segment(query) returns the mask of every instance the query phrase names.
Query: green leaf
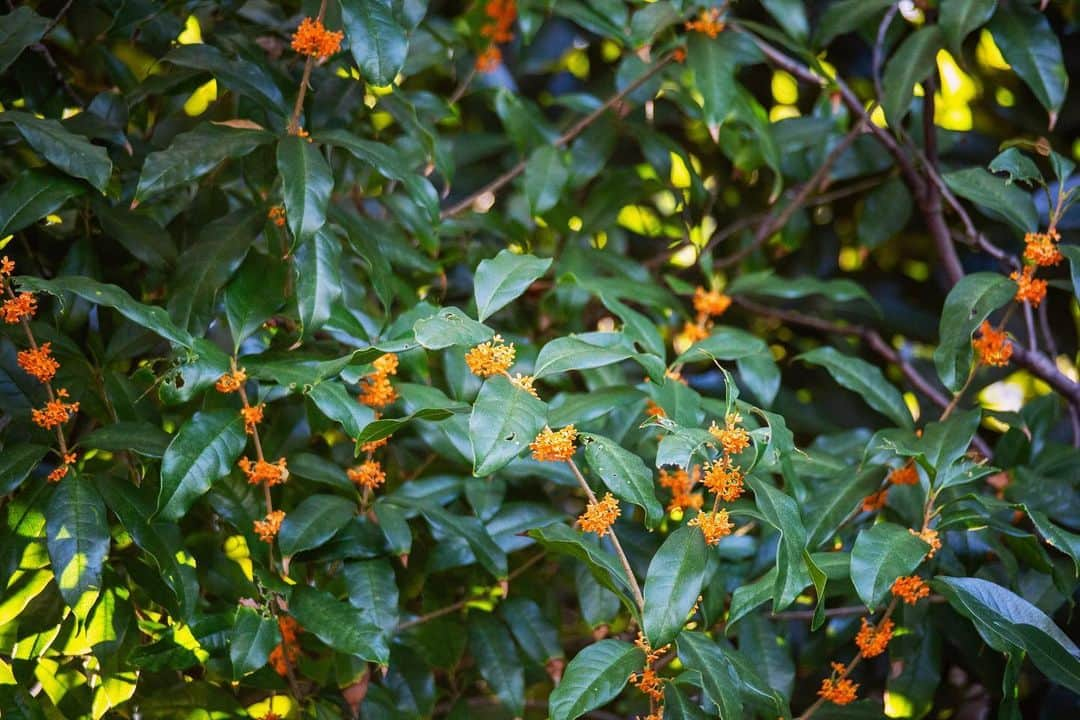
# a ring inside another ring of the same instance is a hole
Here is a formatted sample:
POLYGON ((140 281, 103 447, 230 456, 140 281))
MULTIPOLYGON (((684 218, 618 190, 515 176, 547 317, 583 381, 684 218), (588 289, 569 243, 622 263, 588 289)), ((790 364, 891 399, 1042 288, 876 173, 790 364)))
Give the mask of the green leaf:
POLYGON ((993 173, 1006 173, 1008 177, 1007 183, 1023 182, 1035 185, 1046 185, 1041 172, 1033 160, 1020 151, 1017 147, 1013 146, 1006 149, 995 157, 988 166, 989 170, 993 173))
POLYGON ((231 633, 229 644, 229 653, 234 678, 238 679, 265 666, 270 653, 281 640, 279 628, 275 619, 262 616, 258 613, 246 608, 241 608, 237 613, 236 621, 231 633))
POLYGON ((0 452, 0 496, 7 496, 19 487, 30 473, 38 466, 50 449, 46 446, 27 444, 17 444, 13 442, 0 452))
POLYGON ((65 176, 39 170, 30 169, 22 172, 0 190, 0 238, 22 230, 61 207, 67 201, 84 193, 86 186, 65 176))
POLYGON ((69 470, 67 476, 56 486, 46 508, 46 542, 54 573, 61 596, 69 607, 88 610, 101 589, 103 565, 110 546, 110 536, 105 503, 91 482, 77 471, 69 470))
POLYGON ((683 19, 672 3, 665 0, 641 6, 632 16, 630 26, 630 38, 633 47, 639 47, 650 43, 659 33, 683 19))
POLYGON ((618 498, 639 506, 645 511, 646 525, 651 528, 656 528, 665 515, 663 508, 655 496, 653 475, 642 459, 635 454, 622 448, 619 444, 603 436, 584 433, 582 437, 584 444, 586 461, 608 489, 618 498))
POLYGON ((570 335, 550 340, 538 353, 534 368, 534 377, 538 378, 556 373, 600 367, 622 361, 634 356, 634 352, 625 346, 623 334, 614 332, 592 332, 579 335, 570 335))
POLYGON ((307 395, 322 414, 331 420, 341 424, 346 434, 355 440, 361 433, 375 418, 374 410, 360 403, 358 399, 350 394, 342 382, 330 380, 317 383, 307 391, 307 395))
POLYGON ((340 0, 342 19, 351 51, 364 79, 376 86, 390 85, 404 65, 408 51, 408 37, 406 31, 396 20, 390 3, 385 0, 340 0))
POLYGON ((714 328, 708 337, 693 344, 676 359, 675 364, 684 364, 688 362, 722 360, 738 360, 768 352, 768 345, 760 338, 742 329, 724 326, 714 328))
POLYGON ((44 291, 59 297, 61 293, 70 292, 93 304, 111 307, 136 324, 152 331, 164 338, 178 345, 190 347, 194 344, 194 338, 173 323, 168 314, 163 308, 143 304, 136 301, 123 289, 115 285, 102 283, 91 278, 78 276, 65 276, 50 280, 27 276, 21 276, 17 280, 20 287, 32 291, 44 291))
POLYGON ((903 231, 910 219, 913 208, 912 197, 903 180, 898 177, 892 177, 869 192, 864 197, 857 228, 859 244, 871 249, 877 248, 903 231))
POLYGON ((316 494, 307 497, 288 513, 282 523, 278 536, 278 546, 283 556, 291 556, 303 551, 321 546, 349 522, 356 515, 357 509, 355 502, 334 495, 316 494))
POLYGON ((929 546, 907 528, 890 522, 881 522, 859 532, 852 549, 850 571, 852 581, 859 596, 868 608, 874 609, 881 603, 898 577, 909 575, 921 564, 928 550, 929 546))
POLYGON ((271 74, 261 66, 240 57, 227 57, 217 48, 210 44, 196 43, 176 46, 162 58, 162 62, 208 73, 218 82, 238 94, 252 100, 260 106, 278 127, 284 127, 287 110, 292 104, 286 100, 271 74))
POLYGON ((529 158, 524 171, 524 190, 529 203, 530 211, 533 215, 541 215, 554 207, 559 201, 570 176, 570 172, 565 163, 562 152, 551 145, 543 145, 535 150, 529 158))
POLYGON ((247 338, 259 329, 281 306, 285 290, 286 269, 283 263, 259 253, 250 253, 225 291, 225 311, 233 339, 235 353, 247 338))
POLYGON ((426 349, 435 350, 458 346, 474 346, 493 338, 494 332, 485 325, 468 317, 460 310, 454 307, 441 308, 435 315, 416 321, 413 328, 417 342, 426 349))
POLYGON ((28 144, 51 164, 69 175, 84 179, 100 192, 104 193, 112 172, 112 163, 103 147, 92 145, 84 136, 71 133, 56 120, 39 118, 29 113, 9 110, 0 114, 0 123, 9 122, 14 124, 28 144))
POLYGON ((388 560, 384 558, 379 559, 346 563, 343 567, 343 576, 348 594, 348 600, 353 606, 367 613, 378 627, 387 633, 392 633, 397 626, 399 617, 398 604, 398 591, 394 571, 388 560))
POLYGON ((1067 93, 1069 79, 1064 65, 1061 46, 1057 35, 1044 14, 1029 6, 1021 3, 999 3, 997 10, 987 26, 1003 56, 1018 76, 1026 83, 1049 114, 1049 128, 1053 129, 1067 93))
POLYGON ((1080 650, 1073 641, 1038 608, 1009 590, 994 583, 978 578, 939 576, 931 584, 934 590, 944 595, 955 610, 972 621, 982 638, 995 650, 1008 653, 1018 651, 1025 651, 1036 666, 1052 680, 1063 685, 1076 693, 1080 693, 1080 650))
POLYGON ((881 103, 887 121, 892 128, 899 129, 912 101, 914 85, 922 81, 934 70, 937 51, 941 49, 944 39, 941 29, 935 24, 918 29, 905 39, 885 67, 882 82, 884 93, 881 103))
POLYGON ((814 33, 815 47, 823 48, 830 44, 835 37, 855 30, 867 24, 887 8, 893 4, 893 0, 840 0, 830 3, 821 16, 814 33))
POLYGON ((213 483, 231 472, 247 441, 241 417, 237 410, 224 410, 198 411, 181 426, 163 455, 161 470, 161 485, 158 501, 158 513, 164 520, 179 520, 199 497, 209 490, 213 483))
POLYGON ((1070 272, 1070 276, 1075 297, 1080 298, 1080 246, 1059 244, 1057 249, 1069 260, 1070 272))
POLYGON ((469 434, 472 446, 473 472, 476 477, 482 477, 492 474, 512 461, 532 442, 544 426, 547 418, 546 405, 502 376, 493 376, 486 380, 475 401, 469 422, 469 434))
POLYGON ((1056 548, 1071 557, 1074 563, 1074 577, 1080 577, 1080 535, 1068 531, 1052 523, 1046 514, 1032 509, 1023 505, 1025 511, 1031 519, 1034 526, 1048 544, 1056 548))
POLYGON ((677 643, 678 656, 685 666, 700 673, 703 688, 710 699, 718 707, 718 716, 724 720, 736 720, 743 717, 743 707, 739 692, 740 683, 734 667, 721 649, 716 643, 700 632, 686 632, 679 636, 677 643))
POLYGON ((782 299, 796 299, 814 295, 822 295, 831 301, 840 303, 859 301, 865 302, 877 312, 880 312, 877 304, 864 288, 853 281, 844 279, 834 280, 821 280, 817 278, 806 276, 791 278, 777 276, 771 270, 742 274, 728 286, 727 293, 734 295, 743 294, 758 295, 782 299))
POLYGON ((506 554, 493 540, 483 524, 478 518, 455 515, 430 502, 397 495, 389 499, 392 503, 405 508, 420 511, 437 533, 452 534, 466 541, 478 561, 495 577, 500 580, 505 579, 508 573, 506 554))
POLYGON ((499 613, 513 634, 520 649, 531 659, 542 666, 552 659, 565 657, 559 641, 558 630, 545 616, 537 603, 525 597, 514 596, 500 604, 499 613))
POLYGON ((502 250, 493 258, 484 260, 479 263, 474 280, 474 289, 479 320, 482 321, 520 296, 531 284, 545 273, 553 261, 549 258, 540 258, 530 255, 513 253, 507 250, 502 250))
POLYGON ((93 212, 105 234, 112 237, 134 257, 153 268, 160 269, 176 264, 177 252, 171 238, 162 226, 147 214, 134 212, 120 207, 112 207, 96 197, 92 204, 93 212))
POLYGON ((961 46, 963 41, 970 33, 984 24, 991 18, 997 5, 997 0, 945 0, 940 4, 939 17, 939 23, 953 55, 957 57, 961 56, 961 46))
POLYGON ((934 353, 934 364, 944 385, 951 390, 958 391, 967 379, 971 368, 973 353, 971 341, 973 333, 993 311, 1007 304, 1015 296, 1016 284, 999 273, 981 272, 965 276, 950 290, 943 307, 939 327, 939 344, 934 353))
POLYGON ((953 193, 975 203, 981 211, 989 217, 1007 222, 1022 233, 1036 231, 1038 224, 1038 216, 1031 196, 1021 189, 979 167, 972 167, 943 174, 943 178, 946 184, 953 193))
POLYGON ((451 417, 458 411, 463 411, 467 409, 467 405, 461 404, 453 409, 445 408, 424 408, 401 418, 381 418, 367 424, 356 438, 357 445, 378 440, 391 436, 404 426, 415 420, 439 421, 451 417))
POLYGON ((868 467, 858 471, 853 467, 827 483, 823 482, 816 489, 814 496, 808 499, 803 514, 807 521, 808 548, 818 548, 832 538, 843 521, 860 506, 863 500, 879 488, 884 478, 884 469, 880 467, 868 467))
POLYGON ((525 698, 524 671, 508 628, 489 613, 478 612, 470 614, 468 627, 469 649, 476 661, 479 672, 506 709, 516 717, 524 716, 525 698))
POLYGON ((690 612, 696 604, 705 582, 708 559, 708 550, 701 532, 698 528, 684 525, 670 534, 656 552, 650 563, 643 590, 645 602, 642 618, 642 626, 652 648, 659 648, 675 639, 682 629, 690 612))
POLYGON ((690 33, 687 44, 687 64, 693 73, 696 86, 701 93, 704 103, 704 119, 707 124, 714 127, 722 125, 732 111, 736 90, 735 72, 736 68, 735 49, 727 34, 722 34, 716 38, 710 38, 702 33, 690 33))
POLYGON ((810 582, 803 555, 807 540, 806 531, 799 514, 798 505, 794 499, 763 480, 750 476, 745 481, 754 493, 756 506, 766 521, 780 532, 781 538, 777 549, 776 564, 777 573, 774 584, 773 609, 777 612, 790 605, 810 582))
POLYGON ((343 653, 355 656, 364 661, 387 665, 389 661, 389 651, 382 630, 371 622, 367 614, 325 592, 301 584, 293 588, 288 605, 288 611, 306 630, 330 647, 343 653))
POLYGON ((561 680, 549 697, 548 703, 551 720, 573 720, 612 701, 624 688, 631 674, 641 669, 644 660, 643 653, 630 643, 611 639, 605 639, 588 646, 579 652, 567 665, 561 680))
POLYGON ((860 395, 866 403, 901 427, 910 429, 914 427, 913 419, 900 393, 884 376, 879 368, 857 357, 846 355, 829 346, 822 346, 797 357, 805 362, 825 368, 838 384, 860 395))
POLYGON ((806 14, 806 10, 803 0, 762 0, 762 4, 765 9, 793 40, 801 44, 806 44, 809 34, 809 25, 806 14))
POLYGON ((151 458, 162 458, 171 440, 171 436, 158 426, 151 423, 139 421, 123 421, 99 427, 79 442, 80 446, 115 452, 127 451, 151 458))
POLYGON ((271 141, 274 137, 266 131, 203 123, 190 131, 176 136, 167 148, 149 154, 144 161, 134 197, 137 202, 143 202, 179 186, 190 183, 207 174, 227 158, 242 157, 248 155, 258 147, 271 141))
POLYGON ((698 428, 673 427, 660 441, 655 462, 657 468, 673 465, 689 470, 693 455, 707 445, 715 443, 715 438, 705 430, 698 428))
POLYGON ((342 250, 340 242, 324 226, 311 240, 298 246, 294 256, 295 290, 303 337, 308 338, 330 319, 332 306, 342 297, 342 250))
POLYGON ((50 23, 48 19, 37 14, 27 6, 21 6, 16 8, 9 13, 0 17, 0 73, 4 73, 26 48, 38 42, 43 36, 50 23))
POLYGON ((288 225, 295 242, 300 244, 309 242, 325 224, 330 198, 334 184, 334 178, 330 167, 315 144, 297 135, 289 135, 279 140, 277 148, 277 168, 282 180, 284 203, 288 225))
POLYGON ((632 613, 636 615, 637 609, 628 597, 633 593, 624 571, 617 558, 610 552, 602 548, 598 542, 564 525, 557 523, 528 531, 528 535, 534 539, 548 551, 572 557, 582 561, 599 584, 617 596, 632 613))

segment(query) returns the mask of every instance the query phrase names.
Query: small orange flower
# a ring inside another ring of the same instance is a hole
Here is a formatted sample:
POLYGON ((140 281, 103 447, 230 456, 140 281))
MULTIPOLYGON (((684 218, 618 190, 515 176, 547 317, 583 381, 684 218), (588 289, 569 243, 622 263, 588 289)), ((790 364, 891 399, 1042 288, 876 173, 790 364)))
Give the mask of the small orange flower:
POLYGON ((481 27, 480 34, 495 43, 506 43, 513 39, 512 26, 517 16, 516 0, 488 0, 484 9, 485 15, 492 21, 486 23, 481 27))
POLYGON ((698 19, 686 22, 686 29, 690 31, 702 33, 707 35, 711 38, 716 38, 725 28, 725 23, 719 19, 720 13, 718 8, 712 8, 702 11, 698 19))
POLYGON ((37 309, 37 302, 35 296, 29 292, 20 292, 19 294, 5 301, 0 308, 0 315, 2 315, 5 322, 9 324, 14 324, 26 319, 33 317, 37 309))
POLYGON ((846 678, 835 680, 831 678, 822 679, 822 685, 817 694, 826 700, 838 705, 845 705, 854 701, 857 697, 857 692, 859 685, 846 678))
POLYGON ((490 73, 497 70, 502 60, 502 54, 499 48, 495 45, 491 45, 477 55, 475 62, 475 69, 481 73, 490 73))
POLYGON ((546 425, 530 445, 532 456, 535 460, 553 462, 570 460, 576 450, 576 443, 577 431, 573 425, 569 425, 555 432, 546 425))
POLYGON ((67 474, 70 466, 66 464, 62 464, 57 467, 48 474, 47 478, 48 482, 56 483, 63 479, 67 474))
POLYGON ((397 399, 398 395, 389 378, 386 374, 375 372, 362 379, 361 384, 361 391, 358 399, 363 404, 375 408, 381 408, 391 404, 397 399))
POLYGON ((284 720, 281 716, 274 712, 270 711, 259 718, 259 720, 284 720))
POLYGON ((261 540, 268 543, 272 543, 279 531, 282 523, 286 515, 284 511, 278 510, 268 512, 264 520, 258 520, 254 521, 254 530, 261 540))
POLYGON ((654 701, 658 702, 662 700, 664 695, 662 679, 658 676, 653 668, 646 666, 641 673, 633 673, 630 675, 629 682, 654 701))
POLYGON ((686 321, 681 332, 678 335, 679 342, 683 344, 689 345, 709 337, 709 331, 703 324, 686 321))
POLYGON ((1002 367, 1007 365, 1013 352, 1013 348, 1005 331, 994 329, 987 320, 981 324, 979 331, 980 336, 971 342, 978 356, 979 363, 984 365, 1002 367))
POLYGON ((665 417, 666 413, 663 408, 658 405, 651 399, 647 399, 645 411, 645 415, 649 417, 665 417))
POLYGON ((734 527, 729 521, 729 512, 725 509, 721 509, 715 512, 705 513, 699 512, 687 525, 700 528, 708 546, 717 545, 722 538, 729 535, 734 527))
POLYGON ((750 436, 746 429, 738 426, 742 419, 738 413, 729 413, 725 419, 725 428, 720 428, 714 421, 708 430, 720 444, 726 454, 733 455, 740 453, 750 445, 750 436))
POLYGON ((888 477, 888 481, 894 485, 917 485, 919 482, 919 476, 914 464, 910 461, 903 466, 895 469, 891 471, 888 477))
POLYGON ((617 500, 611 493, 607 493, 602 500, 590 502, 585 511, 578 519, 582 531, 594 533, 601 537, 605 536, 621 513, 617 500))
POLYGON ((367 453, 369 454, 374 452, 378 449, 387 445, 390 438, 389 436, 377 440, 371 441, 362 444, 360 447, 361 452, 367 453))
POLYGON ((271 652, 268 659, 274 670, 283 677, 287 675, 291 666, 295 665, 300 656, 301 652, 297 639, 302 628, 291 616, 278 616, 278 623, 282 638, 282 643, 276 646, 271 652))
POLYGON ((387 376, 396 375, 399 367, 399 360, 397 355, 393 353, 387 353, 374 360, 372 364, 376 372, 387 376))
POLYGON ((926 553, 926 559, 933 558, 937 552, 942 546, 938 531, 928 528, 926 528, 921 531, 916 531, 913 529, 909 529, 910 533, 918 537, 930 546, 930 550, 926 553))
POLYGON ((268 462, 264 460, 258 460, 254 462, 245 457, 238 460, 238 465, 247 477, 250 484, 258 484, 264 482, 270 486, 284 483, 289 477, 285 458, 281 458, 274 462, 268 462))
POLYGON ((512 384, 522 390, 537 398, 539 397, 534 385, 534 377, 518 373, 509 378, 512 384))
POLYGON ((45 408, 32 410, 32 419, 34 423, 45 429, 52 429, 68 421, 72 416, 78 412, 80 403, 76 402, 64 402, 68 395, 68 390, 61 388, 56 393, 56 398, 47 402, 45 408))
POLYGON ((862 506, 862 510, 871 512, 879 510, 885 506, 887 500, 888 488, 885 488, 868 496, 863 501, 862 506))
POLYGON ((903 576, 896 579, 891 587, 891 591, 893 595, 901 599, 906 603, 912 605, 916 604, 918 600, 929 596, 930 591, 928 585, 918 576, 903 576))
POLYGON ((740 468, 731 463, 726 457, 720 461, 711 464, 706 467, 704 477, 704 483, 707 488, 719 496, 723 502, 732 502, 740 497, 744 493, 743 474, 740 468))
POLYGON ((677 63, 681 63, 685 62, 686 56, 686 52, 685 48, 680 47, 673 50, 672 56, 673 60, 677 63))
POLYGON ((302 21, 292 39, 291 48, 298 53, 314 57, 318 59, 324 59, 338 52, 344 36, 341 31, 328 31, 319 19, 307 17, 302 21))
POLYGON ((685 469, 677 468, 670 472, 665 469, 660 469, 659 483, 662 487, 669 488, 672 493, 672 499, 668 506, 668 511, 679 509, 700 509, 703 504, 703 498, 701 494, 691 492, 694 486, 700 478, 701 472, 699 467, 695 466, 692 475, 687 473, 685 469))
POLYGON ((22 369, 42 383, 49 383, 61 365, 51 356, 51 343, 47 342, 42 344, 38 348, 20 351, 17 355, 17 362, 22 369))
POLYGON ((219 392, 226 394, 238 391, 247 379, 246 373, 242 367, 222 375, 215 383, 215 389, 219 392))
POLYGON ((15 263, 6 256, 3 256, 0 260, 0 278, 9 277, 13 275, 15 268, 15 263))
POLYGON ((865 617, 861 619, 861 627, 855 639, 855 643, 864 657, 869 658, 877 656, 884 652, 892 636, 894 624, 891 619, 886 618, 877 626, 870 624, 865 617))
POLYGON ((1064 257, 1058 249, 1055 242, 1061 238, 1055 229, 1051 229, 1046 233, 1026 233, 1025 238, 1025 245, 1024 258, 1035 265, 1045 267, 1054 266, 1063 261, 1064 257))
POLYGON ((286 217, 285 208, 281 205, 275 205, 270 208, 268 212, 268 217, 276 227, 283 227, 286 223, 286 217))
POLYGON ((1037 308, 1046 295, 1047 287, 1047 281, 1034 278, 1034 266, 1029 265, 1024 267, 1022 273, 1012 272, 1010 278, 1017 283, 1018 287, 1015 297, 1016 302, 1025 302, 1037 308))
POLYGON ((386 477, 381 465, 377 460, 368 460, 358 466, 347 470, 347 476, 351 481, 360 486, 369 489, 374 489, 385 483, 386 477))
POLYGON ((696 312, 702 317, 717 317, 723 314, 731 306, 732 298, 715 290, 706 291, 704 288, 699 286, 695 290, 693 301, 693 306, 696 312))
POLYGON ((506 373, 514 362, 516 351, 513 343, 505 343, 500 335, 495 335, 492 340, 473 347, 465 356, 466 363, 473 374, 482 377, 486 377, 506 373))
POLYGON ((246 406, 241 409, 241 414, 244 420, 245 426, 245 432, 250 435, 255 433, 258 424, 262 423, 265 404, 261 403, 254 406, 246 406))

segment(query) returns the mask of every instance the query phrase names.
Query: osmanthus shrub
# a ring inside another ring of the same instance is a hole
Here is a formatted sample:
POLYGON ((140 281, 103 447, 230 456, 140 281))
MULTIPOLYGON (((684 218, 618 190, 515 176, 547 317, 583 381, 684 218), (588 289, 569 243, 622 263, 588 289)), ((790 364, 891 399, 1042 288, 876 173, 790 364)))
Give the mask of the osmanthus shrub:
POLYGON ((1077 103, 1068 96, 1078 4, 1027 0, 744 0, 711 6, 667 0, 222 2, 46 1, 9 4, 0 21, 0 713, 3 718, 687 718, 1080 717, 1080 663, 1074 606, 1080 574, 1080 386, 1077 382, 1077 103))

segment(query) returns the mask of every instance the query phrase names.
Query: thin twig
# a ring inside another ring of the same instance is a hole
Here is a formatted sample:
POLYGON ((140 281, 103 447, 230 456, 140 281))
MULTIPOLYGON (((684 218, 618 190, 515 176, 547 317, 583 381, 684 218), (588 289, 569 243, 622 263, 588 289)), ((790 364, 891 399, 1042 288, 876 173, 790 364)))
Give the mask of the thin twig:
MULTIPOLYGON (((299 87, 293 110, 287 128, 288 134, 293 135, 298 134, 300 129, 299 119, 303 109, 304 101, 312 72, 316 59, 314 55, 308 55, 306 59, 302 77, 299 87)), ((327 0, 322 0, 317 17, 317 21, 321 23, 324 18, 327 7, 327 0)))

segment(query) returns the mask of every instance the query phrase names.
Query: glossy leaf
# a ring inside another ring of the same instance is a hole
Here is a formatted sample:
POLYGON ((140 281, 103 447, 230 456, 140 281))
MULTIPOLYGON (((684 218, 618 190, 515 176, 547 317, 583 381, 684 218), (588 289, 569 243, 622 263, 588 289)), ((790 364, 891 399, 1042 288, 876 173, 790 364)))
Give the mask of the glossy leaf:
POLYGON ((825 346, 802 354, 797 358, 811 364, 824 367, 840 385, 858 394, 866 403, 901 427, 913 428, 912 417, 900 393, 884 376, 880 369, 857 357, 846 355, 831 347, 825 346))
POLYGON ((0 73, 4 73, 26 48, 39 41, 49 26, 49 20, 39 15, 27 6, 19 6, 7 14, 0 17, 0 63, 0 73))
POLYGON ((495 334, 490 328, 470 318, 455 307, 442 308, 432 316, 416 321, 414 330, 417 342, 426 349, 434 350, 457 346, 473 346, 489 340, 495 334))
POLYGON ((1033 202, 1027 193, 1015 186, 1007 184, 1004 179, 994 176, 982 168, 974 167, 942 174, 946 184, 953 193, 976 204, 982 212, 992 218, 1004 220, 1022 233, 1035 231, 1039 222, 1033 202))
POLYGON ((36 170, 26 170, 0 189, 0 237, 22 230, 63 206, 67 201, 84 193, 86 187, 77 181, 60 175, 36 170))
POLYGON ((653 491, 653 474, 640 458, 604 436, 583 433, 581 437, 584 445, 586 462, 611 492, 620 499, 637 505, 645 511, 646 523, 649 527, 655 527, 664 516, 664 511, 653 491))
POLYGON ((110 539, 105 503, 88 478, 70 469, 66 478, 57 485, 49 500, 46 512, 46 532, 48 552, 60 594, 69 607, 85 613, 102 588, 102 576, 104 563, 109 551, 110 539))
POLYGON ((315 235, 325 224, 330 197, 334 184, 332 172, 317 146, 303 138, 295 135, 290 135, 278 141, 277 150, 277 168, 282 179, 284 204, 288 226, 295 242, 301 244, 312 241, 315 235))
POLYGON ((395 19, 391 3, 381 0, 340 0, 342 20, 352 54, 364 77, 374 84, 382 86, 390 85, 404 64, 408 47, 408 38, 405 30, 395 19))
POLYGON ((899 577, 909 575, 921 564, 930 547, 906 528, 889 522, 880 522, 872 527, 861 531, 855 540, 851 556, 851 578, 859 597, 867 607, 873 609, 879 606, 888 593, 894 581, 899 577))
POLYGON ((333 495, 317 494, 306 497, 296 507, 289 511, 281 525, 277 540, 279 549, 283 555, 290 556, 322 545, 346 525, 356 515, 357 509, 355 502, 333 495))
POLYGON ((490 614, 479 612, 470 617, 468 629, 470 651, 476 659, 479 671, 481 675, 504 706, 516 716, 523 716, 525 704, 525 685, 523 668, 508 628, 490 614))
POLYGON ((518 254, 503 249, 493 258, 481 261, 478 266, 474 280, 474 289, 479 321, 482 321, 520 296, 532 283, 543 275, 551 265, 551 259, 518 254))
POLYGON ((717 645, 700 632, 685 632, 679 638, 677 644, 679 658, 685 666, 700 673, 703 688, 711 701, 716 704, 719 717, 726 720, 743 717, 743 707, 739 692, 739 682, 735 669, 717 645))
POLYGON ((164 520, 176 520, 183 516, 195 501, 211 488, 213 483, 231 472, 247 441, 240 414, 232 410, 214 410, 195 413, 192 418, 181 426, 163 455, 161 470, 161 487, 158 500, 158 513, 164 520))
POLYGON ((293 588, 289 598, 289 613, 309 632, 334 649, 362 660, 383 665, 389 663, 389 651, 380 629, 370 621, 366 614, 346 603, 338 600, 328 593, 303 585, 299 585, 293 588))
POLYGON ((605 639, 588 646, 579 652, 566 667, 561 680, 549 697, 549 710, 552 720, 574 720, 588 712, 606 704, 619 694, 627 682, 630 674, 641 669, 644 659, 641 651, 629 643, 611 639, 605 639))
POLYGON ((276 619, 265 617, 251 610, 242 609, 238 611, 235 625, 232 631, 229 646, 229 655, 233 670, 234 677, 239 678, 265 666, 270 653, 281 641, 281 637, 276 619))
POLYGON ((201 124, 192 130, 176 136, 166 148, 149 154, 143 164, 134 198, 140 202, 147 201, 179 186, 188 184, 206 175, 226 159, 248 155, 256 148, 271 141, 274 137, 269 133, 259 129, 237 128, 216 124, 201 124))
POLYGON ((697 527, 683 526, 673 532, 663 543, 652 558, 643 589, 645 605, 642 617, 644 631, 652 647, 662 647, 676 638, 697 601, 707 577, 706 573, 708 556, 704 537, 697 527))
POLYGON ((104 148, 91 144, 85 137, 71 133, 55 120, 39 118, 27 113, 9 110, 0 114, 0 123, 12 123, 31 147, 55 167, 71 176, 83 179, 100 192, 104 193, 112 172, 112 163, 104 148))
POLYGON ((922 82, 935 68, 935 58, 944 41, 943 34, 938 26, 932 25, 917 30, 904 40, 886 65, 882 79, 884 94, 881 103, 886 119, 892 128, 899 128, 908 111, 913 98, 913 89, 916 83, 922 82))
POLYGON ((1010 301, 1015 293, 1016 285, 1003 275, 992 273, 974 273, 961 279, 948 294, 942 311, 939 329, 939 344, 934 353, 934 363, 938 374, 945 386, 957 391, 967 379, 973 356, 971 338, 975 331, 990 314, 1010 301))
POLYGON ((294 266, 297 302, 303 335, 309 337, 324 326, 331 316, 332 306, 342 297, 342 250, 339 241, 329 233, 325 225, 311 240, 297 247, 294 266))
POLYGON ((988 28, 1006 61, 1011 65, 1014 72, 1025 82, 1049 114, 1049 127, 1053 128, 1064 101, 1068 86, 1068 78, 1063 61, 1061 45, 1046 16, 1035 9, 1021 3, 998 3, 998 8, 988 24, 988 28))
POLYGON ((478 395, 469 420, 469 430, 472 446, 473 474, 478 477, 488 476, 511 462, 535 439, 546 423, 547 411, 544 403, 501 376, 495 376, 486 380, 478 395))

